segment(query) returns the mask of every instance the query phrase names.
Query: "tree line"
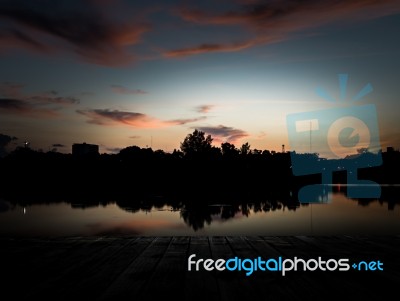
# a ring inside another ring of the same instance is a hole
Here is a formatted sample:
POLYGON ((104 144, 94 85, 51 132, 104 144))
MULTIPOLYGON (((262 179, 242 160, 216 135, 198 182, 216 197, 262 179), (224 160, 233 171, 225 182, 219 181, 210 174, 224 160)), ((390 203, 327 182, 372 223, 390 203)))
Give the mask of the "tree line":
MULTIPOLYGON (((297 188, 309 183, 321 183, 320 174, 298 177, 293 176, 290 152, 274 152, 251 149, 249 144, 245 143, 239 148, 228 142, 223 143, 218 147, 212 145, 212 137, 196 129, 182 141, 179 150, 175 150, 171 153, 134 146, 127 147, 114 154, 102 154, 82 156, 75 156, 52 151, 44 153, 27 148, 18 148, 0 160, 0 196, 17 197, 21 195, 42 198, 101 198, 138 199, 149 196, 161 195, 179 199, 208 199, 257 198, 286 197, 290 194, 295 194, 297 188)), ((399 182, 399 151, 388 154, 383 154, 383 165, 360 171, 360 175, 380 183, 399 182)), ((334 181, 345 183, 345 175, 342 171, 334 174, 334 181)), ((312 155, 317 158, 317 154, 312 155)))

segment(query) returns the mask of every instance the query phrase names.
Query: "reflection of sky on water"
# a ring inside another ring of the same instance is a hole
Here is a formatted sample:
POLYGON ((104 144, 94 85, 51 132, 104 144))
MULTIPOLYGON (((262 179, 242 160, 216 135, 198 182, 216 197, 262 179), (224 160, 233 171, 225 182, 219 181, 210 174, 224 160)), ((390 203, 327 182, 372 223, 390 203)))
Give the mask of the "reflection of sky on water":
POLYGON ((229 205, 225 204, 216 204, 212 206, 204 206, 188 209, 184 207, 178 210, 169 206, 157 207, 128 211, 123 209, 115 203, 98 206, 91 206, 83 209, 66 203, 40 204, 26 206, 14 205, 1 200, 0 227, 0 236, 75 236, 100 235, 314 235, 323 235, 348 234, 352 235, 375 234, 381 235, 400 234, 400 206, 377 200, 373 200, 367 203, 362 200, 351 200, 341 193, 332 193, 331 198, 332 202, 328 204, 318 204, 300 205, 296 208, 290 208, 278 202, 272 205, 267 202, 229 205))

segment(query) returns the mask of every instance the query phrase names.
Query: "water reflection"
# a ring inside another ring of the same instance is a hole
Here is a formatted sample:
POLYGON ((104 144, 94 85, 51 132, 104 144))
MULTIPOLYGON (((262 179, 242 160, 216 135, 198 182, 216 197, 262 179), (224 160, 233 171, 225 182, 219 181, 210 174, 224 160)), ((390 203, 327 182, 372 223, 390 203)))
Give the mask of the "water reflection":
POLYGON ((223 221, 235 218, 235 217, 240 216, 249 217, 251 213, 269 212, 270 211, 283 210, 285 207, 289 210, 296 210, 300 205, 299 203, 295 204, 285 204, 279 201, 264 201, 266 202, 244 203, 223 204, 225 205, 214 204, 206 206, 198 206, 191 204, 184 205, 181 210, 181 216, 186 224, 195 231, 204 228, 205 225, 210 225, 214 219, 218 219, 223 221))
POLYGON ((0 235, 28 234, 51 235, 113 235, 118 234, 141 235, 242 235, 297 234, 335 234, 353 232, 362 234, 382 233, 400 228, 400 199, 398 195, 399 186, 383 186, 381 199, 350 199, 345 196, 347 186, 333 186, 333 193, 321 196, 325 204, 299 203, 290 191, 279 199, 235 200, 218 203, 214 201, 165 198, 161 196, 155 196, 139 200, 122 199, 118 200, 100 201, 84 199, 51 202, 49 201, 41 202, 37 200, 0 200, 0 235), (378 227, 370 228, 372 220, 378 227))
MULTIPOLYGON (((170 200, 164 200, 160 197, 151 199, 137 203, 133 203, 129 201, 117 201, 116 204, 122 209, 134 213, 140 211, 145 212, 149 212, 153 210, 162 210, 179 211, 181 217, 185 223, 195 231, 202 229, 217 219, 223 221, 236 218, 239 216, 249 217, 250 213, 265 213, 283 210, 295 211, 301 207, 306 207, 318 203, 331 203, 332 199, 332 193, 328 193, 331 189, 324 189, 323 187, 319 189, 320 193, 318 198, 319 202, 313 200, 308 203, 301 203, 295 200, 290 192, 288 198, 281 200, 270 200, 246 202, 233 201, 228 204, 211 204, 206 202, 190 201, 186 201, 174 202, 170 200)), ((358 205, 365 207, 373 203, 377 203, 382 206, 386 206, 389 211, 394 210, 396 204, 400 205, 400 199, 396 193, 399 187, 393 185, 388 186, 383 186, 381 198, 377 199, 368 199, 364 198, 356 199, 345 198, 352 202, 357 202, 358 205)), ((333 185, 333 194, 338 194, 345 195, 347 190, 347 185, 333 185)))

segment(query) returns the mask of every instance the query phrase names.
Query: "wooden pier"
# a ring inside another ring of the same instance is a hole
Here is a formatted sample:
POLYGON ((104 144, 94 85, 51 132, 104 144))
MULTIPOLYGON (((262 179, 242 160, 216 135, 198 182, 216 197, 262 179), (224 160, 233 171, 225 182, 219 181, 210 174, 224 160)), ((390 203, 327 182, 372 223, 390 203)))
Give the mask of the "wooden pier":
POLYGON ((386 300, 392 293, 397 300, 400 286, 400 236, 351 237, 347 236, 289 236, 245 237, 231 236, 189 237, 76 237, 54 238, 0 238, 1 278, 1 289, 3 296, 9 296, 7 300, 79 300, 155 300, 159 299, 178 300, 320 300, 336 298, 342 298, 358 300, 386 300), (187 271, 188 256, 195 253, 197 258, 228 259, 236 256, 240 258, 295 258, 310 259, 349 258, 349 263, 380 260, 383 264, 383 271, 359 271, 352 268, 348 271, 290 271, 283 277, 281 272, 257 271, 247 277, 244 271, 187 271))

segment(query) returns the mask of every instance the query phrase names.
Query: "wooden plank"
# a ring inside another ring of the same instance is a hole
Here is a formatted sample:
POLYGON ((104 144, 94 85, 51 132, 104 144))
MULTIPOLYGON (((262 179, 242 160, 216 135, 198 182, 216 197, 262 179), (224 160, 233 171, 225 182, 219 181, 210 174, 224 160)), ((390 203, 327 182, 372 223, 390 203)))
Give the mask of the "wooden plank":
MULTIPOLYGON (((282 276, 281 272, 261 271, 257 271, 248 277, 248 280, 259 298, 262 296, 266 299, 276 300, 281 300, 285 298, 292 300, 297 300, 299 296, 296 294, 290 279, 282 276)), ((275 258, 282 256, 282 253, 276 251, 268 245, 264 243, 265 249, 276 256, 266 256, 265 253, 259 253, 260 249, 253 248, 253 244, 249 244, 249 240, 255 241, 256 239, 246 239, 243 237, 238 237, 236 236, 232 237, 228 236, 227 239, 236 255, 241 258, 247 258, 252 259, 260 257, 263 259, 270 258, 270 257, 275 258)))
MULTIPOLYGON (((300 284, 293 280, 291 275, 283 277, 281 271, 273 272, 267 272, 266 270, 265 275, 256 275, 260 278, 267 278, 268 276, 269 281, 268 286, 265 287, 266 292, 262 292, 264 296, 269 299, 273 299, 281 300, 286 298, 288 299, 295 300, 302 296, 298 294, 299 288, 303 290, 302 288, 305 284, 303 280, 301 284, 300 284)), ((268 259, 272 258, 278 260, 279 257, 285 258, 285 254, 279 251, 279 249, 274 248, 270 245, 271 241, 277 242, 279 238, 270 238, 268 244, 263 238, 259 237, 245 237, 243 238, 255 251, 256 256, 259 256, 264 259, 268 259)))
POLYGON ((326 256, 339 256, 346 257, 350 256, 354 254, 354 245, 352 246, 344 242, 342 238, 337 236, 311 236, 307 237, 297 236, 297 239, 301 240, 313 246, 317 249, 321 250, 326 256))
MULTIPOLYGON (((301 285, 301 289, 297 290, 297 293, 308 295, 311 299, 316 299, 324 294, 328 291, 337 298, 344 298, 347 296, 351 296, 353 295, 348 293, 354 291, 359 291, 360 287, 355 286, 354 283, 350 283, 342 280, 347 277, 338 271, 337 272, 326 270, 325 272, 318 269, 315 271, 305 271, 298 269, 298 271, 293 271, 289 272, 294 279, 294 283, 297 288, 301 285), (340 291, 336 289, 340 287, 340 291)), ((328 256, 313 245, 295 237, 291 236, 286 236, 279 238, 292 245, 292 253, 287 256, 293 259, 295 257, 306 260, 311 259, 318 260, 319 256, 323 260, 327 260, 331 258, 337 259, 341 256, 328 256)))
MULTIPOLYGON (((367 296, 373 299, 379 299, 386 293, 391 290, 391 286, 400 280, 397 276, 395 280, 392 273, 356 271, 352 268, 346 272, 332 271, 305 273, 302 279, 312 284, 306 287, 313 287, 311 296, 317 296, 324 293, 320 292, 316 295, 313 293, 319 288, 324 288, 324 290, 331 291, 331 296, 337 298, 360 298, 360 295, 367 296), (375 290, 378 283, 383 290, 375 290)), ((323 252, 319 251, 317 253, 313 252, 314 244, 318 244, 320 237, 316 237, 312 242, 311 249, 308 247, 306 242, 311 240, 297 237, 288 237, 282 238, 288 241, 292 241, 293 245, 297 245, 296 250, 297 256, 304 258, 311 255, 315 258, 320 256, 325 260, 332 258, 336 259, 345 258, 350 258, 349 265, 364 259, 363 254, 370 254, 371 250, 364 251, 365 245, 359 244, 355 241, 341 236, 334 238, 330 242, 323 238, 323 246, 330 251, 323 252), (340 241, 340 246, 336 246, 338 241, 340 241), (342 251, 345 247, 346 252, 342 251)))
MULTIPOLYGON (((75 284, 79 282, 89 268, 96 265, 105 257, 110 256, 115 249, 120 247, 123 242, 114 237, 115 238, 80 239, 78 245, 73 247, 70 253, 64 254, 67 256, 61 257, 55 257, 53 264, 48 264, 45 266, 39 267, 35 272, 42 277, 41 281, 27 295, 27 298, 32 299, 46 295, 52 295, 73 288, 75 284)), ((57 248, 51 243, 47 243, 42 247, 47 248, 57 248)), ((38 262, 43 259, 38 258, 38 262)), ((59 298, 62 298, 61 294, 59 298)))
MULTIPOLYGON (((245 276, 243 272, 235 271, 226 271, 222 271, 216 272, 216 275, 221 295, 221 300, 253 300, 258 298, 259 296, 254 290, 248 277, 245 276)), ((216 260, 221 258, 226 260, 227 259, 235 257, 236 255, 225 237, 213 236, 215 237, 210 237, 210 243, 212 258, 216 260)))
POLYGON ((85 297, 92 299, 97 299, 103 294, 105 290, 133 261, 137 257, 145 250, 154 239, 154 237, 144 237, 140 238, 122 238, 117 241, 116 246, 110 246, 107 251, 107 255, 97 261, 95 265, 83 266, 79 274, 81 275, 70 287, 57 291, 67 300, 85 297))
POLYGON ((158 265, 166 250, 172 241, 172 237, 156 237, 131 263, 111 284, 104 292, 100 298, 100 300, 116 300, 135 297, 136 299, 138 295, 140 295, 146 284, 158 265))
MULTIPOLYGON (((214 301, 220 300, 220 291, 219 289, 215 271, 208 272, 203 269, 198 270, 200 271, 186 271, 185 282, 185 299, 188 300, 211 300, 209 301, 216 300, 214 301)), ((210 245, 208 237, 190 237, 190 243, 188 253, 188 257, 192 254, 196 254, 196 259, 202 258, 206 259, 212 257, 210 245)))
POLYGON ((172 297, 179 300, 230 300, 234 299, 269 300, 302 300, 319 299, 323 296, 332 298, 383 299, 396 291, 400 282, 400 263, 398 256, 400 249, 400 236, 383 237, 357 236, 316 236, 242 237, 234 236, 224 237, 135 237, 131 238, 119 237, 82 237, 51 239, 42 238, 34 239, 8 239, 0 238, 0 256, 5 259, 0 270, 3 292, 12 292, 19 300, 52 297, 58 300, 70 300, 77 297, 93 300, 115 300, 122 299, 151 300, 161 297, 172 297), (245 276, 245 272, 215 271, 187 272, 187 258, 193 252, 200 258, 227 259, 237 256, 241 258, 273 257, 324 258, 349 258, 356 261, 367 259, 385 259, 385 271, 357 271, 352 269, 347 272, 314 272, 306 271, 288 272, 284 278, 277 272, 256 272, 249 276, 245 276))
MULTIPOLYGON (((9 268, 3 265, 2 272, 6 271, 6 278, 1 278, 8 280, 10 284, 17 283, 24 283, 24 290, 16 290, 16 294, 21 298, 27 298, 34 293, 49 287, 51 288, 52 279, 56 278, 63 274, 65 269, 67 270, 76 263, 77 254, 76 250, 96 251, 99 248, 104 248, 104 244, 100 245, 96 244, 97 238, 84 239, 78 238, 61 240, 35 239, 24 239, 18 242, 19 247, 6 258, 10 258, 10 263, 9 268)), ((104 243, 109 244, 105 240, 104 243)))
POLYGON ((371 250, 386 254, 395 255, 397 256, 400 248, 400 239, 396 239, 396 237, 389 237, 381 236, 383 237, 375 236, 377 237, 361 236, 344 236, 340 238, 347 241, 350 240, 353 245, 358 245, 356 246, 365 251, 371 250))
POLYGON ((185 300, 185 295, 184 291, 185 285, 185 278, 187 265, 187 259, 189 243, 189 237, 173 237, 171 242, 162 257, 153 274, 148 279, 146 285, 139 296, 140 300, 153 300, 167 296, 174 296, 174 300, 185 300))
POLYGON ((353 257, 355 261, 364 260, 364 261, 379 260, 384 263, 384 267, 386 267, 386 273, 379 274, 382 279, 381 281, 386 283, 400 280, 400 262, 398 259, 400 247, 400 241, 390 237, 371 237, 349 236, 345 236, 341 239, 352 244, 355 251, 353 257))
POLYGON ((265 241, 266 240, 261 237, 249 236, 248 237, 244 237, 244 238, 249 245, 255 250, 255 252, 261 256, 273 257, 277 257, 282 256, 282 253, 277 250, 278 249, 274 248, 265 241))

